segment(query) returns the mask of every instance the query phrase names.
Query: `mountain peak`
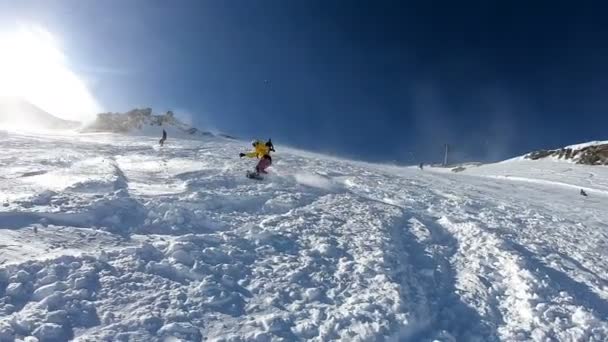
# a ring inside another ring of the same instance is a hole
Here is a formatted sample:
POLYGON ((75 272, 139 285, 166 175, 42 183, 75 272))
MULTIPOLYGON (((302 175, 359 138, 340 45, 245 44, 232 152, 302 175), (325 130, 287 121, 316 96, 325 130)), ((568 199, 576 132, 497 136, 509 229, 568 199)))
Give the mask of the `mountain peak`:
POLYGON ((0 96, 0 122, 5 126, 13 126, 22 129, 74 129, 81 125, 78 122, 61 119, 45 111, 23 98, 14 96, 0 96))

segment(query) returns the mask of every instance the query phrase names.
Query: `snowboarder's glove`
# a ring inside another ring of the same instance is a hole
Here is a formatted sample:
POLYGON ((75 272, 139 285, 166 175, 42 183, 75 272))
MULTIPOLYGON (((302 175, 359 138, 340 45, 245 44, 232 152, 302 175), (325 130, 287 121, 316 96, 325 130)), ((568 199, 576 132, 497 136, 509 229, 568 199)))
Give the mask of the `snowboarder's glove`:
POLYGON ((239 157, 241 158, 245 156, 245 153, 239 153, 239 157))

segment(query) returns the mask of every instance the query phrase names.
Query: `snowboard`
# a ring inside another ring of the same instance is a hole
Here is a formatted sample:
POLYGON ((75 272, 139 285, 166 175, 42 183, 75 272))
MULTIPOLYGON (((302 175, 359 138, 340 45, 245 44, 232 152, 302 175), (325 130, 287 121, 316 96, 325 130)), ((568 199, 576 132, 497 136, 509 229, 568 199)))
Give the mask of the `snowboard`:
POLYGON ((263 180, 264 178, 263 176, 258 173, 254 171, 247 171, 246 173, 246 177, 252 179, 259 180, 263 180))

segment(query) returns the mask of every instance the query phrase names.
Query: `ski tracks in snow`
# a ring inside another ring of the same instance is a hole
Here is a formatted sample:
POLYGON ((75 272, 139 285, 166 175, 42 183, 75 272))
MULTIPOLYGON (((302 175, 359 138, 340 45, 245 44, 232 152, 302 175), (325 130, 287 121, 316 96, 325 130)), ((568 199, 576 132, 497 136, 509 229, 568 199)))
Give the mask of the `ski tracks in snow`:
MULTIPOLYGON (((471 305, 489 321, 495 323, 500 340, 528 340, 543 341, 549 339, 572 341, 601 341, 607 338, 608 327, 605 299, 580 282, 546 264, 547 260, 519 244, 517 235, 528 229, 547 225, 556 225, 552 213, 542 214, 542 203, 534 210, 526 210, 517 205, 506 207, 505 203, 499 203, 496 211, 487 210, 496 202, 485 197, 482 202, 472 197, 460 197, 450 194, 440 193, 445 199, 436 201, 431 210, 436 215, 442 215, 438 223, 458 241, 458 251, 451 260, 457 274, 457 287, 462 298, 471 305), (489 228, 487 222, 505 222, 500 219, 501 215, 511 215, 510 226, 489 228)), ((531 242, 532 238, 527 236, 524 241, 531 242)))
MULTIPOLYGON (((378 180, 367 179, 365 185, 357 185, 353 179, 346 182, 350 189, 365 198, 400 208, 407 223, 393 227, 390 248, 397 281, 402 284, 401 291, 405 302, 417 303, 410 311, 417 313, 419 325, 408 325, 397 334, 397 338, 408 340, 532 340, 601 341, 607 339, 606 282, 595 264, 602 265, 593 243, 572 245, 565 242, 570 236, 590 235, 602 242, 605 232, 600 223, 597 231, 554 216, 557 212, 573 218, 567 210, 572 201, 547 205, 533 195, 537 189, 530 189, 530 203, 513 201, 513 193, 504 191, 513 185, 484 182, 459 184, 458 177, 439 178, 423 176, 392 182, 396 188, 375 186, 378 180), (555 245, 546 247, 547 251, 529 249, 543 244, 543 240, 555 245)), ((596 217, 598 209, 590 208, 592 217, 596 217)))
POLYGON ((390 228, 390 236, 384 249, 387 261, 390 266, 392 280, 399 284, 403 310, 410 313, 413 319, 392 334, 388 339, 398 341, 404 340, 421 341, 441 340, 448 341, 490 341, 498 339, 495 328, 483 319, 477 311, 459 297, 456 288, 456 275, 450 261, 458 248, 457 242, 453 235, 438 222, 438 218, 428 211, 427 204, 434 200, 432 193, 425 190, 426 184, 410 179, 403 179, 392 188, 388 185, 390 176, 381 177, 377 176, 356 180, 350 179, 344 182, 352 192, 367 200, 382 204, 399 210, 400 219, 395 221, 390 228), (376 185, 386 184, 381 188, 376 185))

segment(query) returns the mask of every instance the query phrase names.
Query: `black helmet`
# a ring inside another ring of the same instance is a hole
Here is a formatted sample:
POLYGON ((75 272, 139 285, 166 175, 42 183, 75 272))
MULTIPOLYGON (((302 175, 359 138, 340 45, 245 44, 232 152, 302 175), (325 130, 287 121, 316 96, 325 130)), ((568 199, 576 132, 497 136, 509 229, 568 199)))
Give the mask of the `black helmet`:
POLYGON ((268 139, 268 140, 265 145, 272 151, 274 151, 274 147, 272 142, 271 139, 268 139))

